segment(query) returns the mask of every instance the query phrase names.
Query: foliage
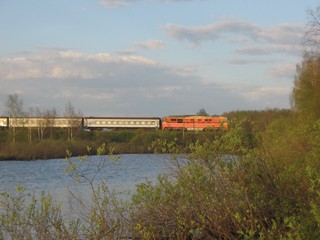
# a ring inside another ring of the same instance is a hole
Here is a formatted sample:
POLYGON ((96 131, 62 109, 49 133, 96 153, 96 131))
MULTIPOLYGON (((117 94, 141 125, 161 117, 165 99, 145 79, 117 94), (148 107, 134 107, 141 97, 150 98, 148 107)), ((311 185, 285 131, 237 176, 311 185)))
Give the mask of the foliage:
MULTIPOLYGON (((114 155, 114 147, 109 150, 111 161, 106 158, 108 153, 106 143, 97 148, 97 156, 90 158, 86 155, 77 159, 68 152, 67 160, 69 167, 65 170, 76 181, 85 182, 91 187, 92 199, 90 203, 71 191, 70 203, 77 218, 69 223, 61 214, 59 203, 55 204, 50 196, 41 195, 40 201, 26 193, 24 189, 20 189, 16 197, 3 192, 0 198, 2 217, 1 229, 3 237, 15 239, 26 239, 38 236, 38 239, 52 239, 56 238, 73 239, 117 239, 124 236, 131 236, 138 239, 318 239, 320 235, 320 161, 320 120, 307 122, 290 117, 279 117, 266 127, 263 132, 255 131, 253 122, 245 119, 233 122, 227 132, 202 142, 196 141, 188 146, 190 153, 186 159, 173 158, 174 170, 170 175, 159 176, 156 182, 147 181, 138 185, 129 205, 119 200, 117 192, 109 189, 107 183, 98 178, 99 173, 110 164, 117 163, 118 156, 114 155)), ((179 154, 181 150, 178 139, 159 138, 154 140, 151 147, 158 152, 179 154)), ((89 156, 94 149, 88 147, 89 156)), ((133 136, 130 141, 135 141, 133 136)))
MULTIPOLYGON (((7 99, 5 103, 5 105, 7 109, 6 114, 10 117, 20 117, 24 115, 23 106, 23 102, 19 97, 17 94, 10 94, 7 99)), ((15 144, 16 140, 16 129, 14 126, 11 131, 12 143, 15 144)))
POLYGON ((320 136, 319 121, 309 125, 302 125, 297 129, 297 123, 290 118, 283 118, 272 123, 263 134, 254 133, 248 134, 248 122, 241 121, 233 125, 226 135, 204 143, 196 143, 190 146, 192 154, 185 165, 180 164, 175 175, 159 177, 157 183, 146 182, 138 186, 137 191, 132 200, 133 206, 132 216, 135 234, 142 239, 158 239, 163 237, 171 239, 318 239, 320 235, 319 220, 320 164, 318 160, 320 153, 320 136))
POLYGON ((315 56, 319 55, 319 48, 320 44, 319 40, 320 22, 319 23, 320 15, 320 7, 319 4, 316 8, 312 9, 308 9, 307 14, 308 12, 308 22, 304 36, 303 43, 307 50, 307 54, 311 56, 315 56))
POLYGON ((205 116, 209 116, 209 115, 204 108, 200 109, 196 114, 196 115, 205 116))
POLYGON ((150 144, 158 139, 165 140, 169 142, 176 138, 177 145, 185 152, 188 151, 187 146, 196 141, 203 142, 209 139, 212 139, 224 133, 222 132, 185 132, 183 137, 183 132, 174 132, 160 131, 156 130, 152 131, 135 130, 129 131, 95 131, 89 132, 85 131, 73 132, 77 137, 77 141, 68 141, 68 129, 45 129, 50 131, 40 141, 36 131, 31 131, 31 137, 32 141, 30 141, 30 134, 29 129, 19 129, 16 133, 16 142, 14 147, 9 140, 9 138, 11 133, 7 130, 0 130, 0 159, 18 159, 22 160, 27 159, 39 159, 62 158, 65 156, 65 149, 67 148, 71 150, 74 155, 81 155, 86 154, 86 146, 92 146, 92 150, 94 153, 102 143, 106 143, 106 148, 114 147, 117 153, 151 153, 150 144))
POLYGON ((280 118, 285 118, 292 117, 293 113, 291 109, 268 109, 264 110, 250 110, 234 111, 223 113, 223 115, 230 119, 232 125, 232 121, 238 121, 245 120, 249 121, 252 125, 252 127, 255 131, 262 132, 264 131, 269 124, 276 120, 280 118))
POLYGON ((320 57, 305 57, 302 63, 299 67, 297 71, 297 76, 295 81, 295 85, 292 96, 296 110, 300 113, 303 118, 308 119, 315 120, 320 118, 320 57))
MULTIPOLYGON (((126 212, 125 203, 117 198, 118 192, 110 190, 106 181, 99 179, 99 173, 112 164, 114 164, 118 161, 119 156, 113 154, 114 149, 112 148, 107 152, 105 143, 97 148, 96 157, 87 158, 88 156, 79 157, 77 160, 71 158, 71 153, 69 150, 66 160, 68 163, 66 170, 69 176, 78 182, 84 182, 88 184, 91 190, 92 196, 91 202, 84 201, 81 197, 70 191, 71 197, 71 202, 72 206, 75 206, 76 213, 80 216, 84 216, 81 229, 86 239, 118 239, 121 237, 128 235, 127 229, 128 221, 126 217, 126 212)), ((89 146, 87 149, 89 154, 92 150, 89 146)))
POLYGON ((76 230, 77 224, 72 221, 67 224, 61 213, 61 205, 53 202, 52 196, 43 194, 37 199, 34 193, 27 192, 24 187, 18 186, 16 189, 16 193, 8 193, 4 192, 0 193, 0 239, 49 239, 72 239, 76 230))
POLYGON ((20 117, 24 115, 23 107, 23 103, 22 98, 21 100, 17 94, 10 94, 10 96, 9 94, 5 103, 6 109, 6 115, 10 117, 20 117))

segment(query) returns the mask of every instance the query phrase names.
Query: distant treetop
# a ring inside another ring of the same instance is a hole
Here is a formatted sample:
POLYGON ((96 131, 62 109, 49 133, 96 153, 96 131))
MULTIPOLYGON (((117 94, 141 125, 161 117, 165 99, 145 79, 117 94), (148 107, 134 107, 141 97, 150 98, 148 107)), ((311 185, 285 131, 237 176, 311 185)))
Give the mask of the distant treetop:
POLYGON ((200 109, 196 114, 196 115, 205 116, 209 116, 209 115, 204 108, 200 109))

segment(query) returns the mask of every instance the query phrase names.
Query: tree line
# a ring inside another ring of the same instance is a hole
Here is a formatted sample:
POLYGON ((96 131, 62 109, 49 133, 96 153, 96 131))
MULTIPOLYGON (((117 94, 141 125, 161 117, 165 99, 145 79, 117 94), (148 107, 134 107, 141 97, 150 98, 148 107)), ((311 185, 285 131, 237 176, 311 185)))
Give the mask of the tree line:
MULTIPOLYGON (((59 116, 57 111, 55 108, 44 110, 37 107, 30 107, 29 111, 25 111, 23 107, 23 100, 19 96, 19 94, 9 94, 5 103, 6 110, 5 111, 5 115, 14 119, 10 121, 19 121, 19 119, 15 119, 13 118, 29 117, 37 117, 43 119, 37 119, 37 125, 36 132, 38 142, 42 141, 46 136, 50 134, 50 138, 53 139, 53 119, 59 116)), ((71 102, 69 101, 65 106, 63 117, 70 119, 67 130, 67 137, 70 142, 75 136, 74 132, 76 127, 72 119, 83 116, 80 110, 77 112, 71 102)), ((16 141, 17 130, 14 123, 13 125, 11 134, 12 143, 15 145, 16 141)), ((28 140, 30 143, 34 141, 33 136, 34 136, 32 127, 29 127, 28 132, 28 140)))

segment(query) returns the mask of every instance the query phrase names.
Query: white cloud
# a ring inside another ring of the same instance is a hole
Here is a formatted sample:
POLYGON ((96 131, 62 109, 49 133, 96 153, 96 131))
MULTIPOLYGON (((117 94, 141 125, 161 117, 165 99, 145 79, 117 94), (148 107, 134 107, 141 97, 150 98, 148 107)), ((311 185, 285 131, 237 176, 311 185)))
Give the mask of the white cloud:
POLYGON ((291 78, 293 81, 296 70, 296 64, 294 63, 287 63, 285 64, 279 64, 267 70, 267 72, 270 76, 280 78, 291 78))
POLYGON ((297 55, 301 56, 302 50, 303 49, 299 46, 295 45, 255 45, 257 46, 252 46, 240 48, 235 51, 235 52, 239 54, 258 55, 266 55, 276 53, 283 53, 297 55))
POLYGON ((291 24, 285 23, 281 23, 281 24, 274 26, 273 26, 266 28, 260 28, 260 29, 256 34, 256 36, 253 36, 257 41, 273 43, 280 44, 300 44, 302 38, 305 30, 303 25, 291 24))
POLYGON ((154 50, 152 51, 157 50, 163 48, 165 44, 164 43, 163 41, 157 40, 150 40, 146 41, 140 42, 135 42, 134 45, 141 48, 148 50, 154 50))
POLYGON ((165 26, 167 34, 179 40, 187 40, 194 43, 200 43, 203 41, 214 41, 220 38, 225 37, 229 34, 237 34, 242 36, 241 41, 243 42, 247 39, 253 40, 257 42, 269 42, 281 44, 296 44, 300 42, 304 29, 302 25, 281 24, 267 28, 262 28, 258 26, 248 22, 242 20, 232 19, 224 19, 208 25, 202 26, 192 26, 194 27, 182 26, 173 24, 169 24, 165 26))
POLYGON ((169 24, 164 27, 165 30, 168 35, 180 41, 188 41, 196 45, 200 45, 202 42, 209 41, 215 41, 223 38, 230 39, 230 42, 238 45, 240 44, 245 47, 236 50, 237 53, 244 54, 255 54, 257 55, 273 53, 283 53, 296 54, 301 53, 301 49, 299 46, 304 30, 303 25, 292 25, 284 23, 269 27, 263 28, 246 21, 234 19, 224 19, 211 24, 202 26, 184 26, 173 24, 169 24))
MULTIPOLYGON (((133 3, 140 1, 138 0, 100 0, 100 4, 101 4, 106 7, 126 7, 133 3)), ((183 2, 194 1, 198 1, 196 0, 154 0, 152 1, 167 2, 183 2)))
POLYGON ((293 89, 291 87, 275 86, 257 86, 245 84, 233 84, 231 85, 225 85, 224 87, 235 94, 242 97, 247 102, 251 102, 255 104, 261 107, 258 107, 260 110, 262 105, 266 107, 277 107, 281 108, 285 107, 289 107, 288 102, 289 104, 289 95, 293 89))
POLYGON ((109 54, 103 53, 92 55, 85 55, 78 52, 70 51, 65 51, 61 52, 56 52, 46 53, 43 55, 36 55, 29 58, 22 58, 0 59, 0 78, 13 80, 18 79, 47 78, 53 78, 66 79, 70 78, 89 79, 98 78, 119 70, 114 68, 114 64, 119 66, 119 62, 127 67, 134 66, 154 65, 158 64, 154 60, 140 56, 113 56, 109 54))
POLYGON ((250 64, 262 64, 271 63, 271 60, 260 59, 256 58, 235 58, 227 60, 228 63, 233 64, 241 65, 250 64))
POLYGON ((197 74, 197 66, 188 65, 184 66, 172 66, 164 65, 152 59, 141 56, 133 55, 115 56, 107 53, 91 54, 85 54, 74 51, 46 51, 35 54, 28 54, 28 58, 21 57, 0 59, 0 101, 4 102, 7 94, 18 93, 28 106, 35 106, 45 109, 53 108, 64 109, 65 104, 70 101, 86 115, 103 116, 114 116, 118 115, 127 116, 163 116, 169 114, 193 114, 203 107, 212 114, 217 114, 227 111, 241 108, 250 109, 263 109, 266 105, 280 107, 288 103, 288 92, 279 90, 276 98, 271 90, 248 88, 248 86, 229 88, 210 79, 205 80, 197 74), (250 102, 249 99, 257 99, 257 102, 250 102), (274 99, 281 100, 281 106, 274 99))
POLYGON ((124 7, 128 6, 128 2, 130 1, 124 0, 100 0, 100 4, 101 4, 106 7, 124 7))
MULTIPOLYGON (((257 88, 246 91, 244 91, 241 95, 245 98, 250 101, 260 101, 267 98, 269 102, 272 102, 273 98, 277 100, 277 96, 289 96, 290 93, 292 89, 289 87, 259 87, 257 88), (272 98, 270 97, 271 95, 272 97, 272 98)), ((287 99, 286 99, 287 101, 289 100, 287 99)))
POLYGON ((121 55, 134 55, 138 53, 134 50, 132 49, 126 49, 128 50, 123 50, 115 51, 116 54, 121 55))
POLYGON ((204 41, 215 41, 220 38, 222 38, 225 34, 229 33, 246 35, 250 36, 254 35, 259 30, 256 26, 250 23, 241 20, 225 19, 227 20, 222 20, 212 24, 203 26, 189 27, 172 24, 167 24, 164 28, 167 34, 179 40, 187 40, 193 43, 198 44, 204 41))

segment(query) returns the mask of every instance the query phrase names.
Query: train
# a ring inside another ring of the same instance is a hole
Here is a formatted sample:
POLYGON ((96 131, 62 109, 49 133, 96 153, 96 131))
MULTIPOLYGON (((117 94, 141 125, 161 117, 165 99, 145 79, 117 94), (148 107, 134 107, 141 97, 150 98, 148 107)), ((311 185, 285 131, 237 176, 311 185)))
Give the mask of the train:
POLYGON ((158 117, 98 117, 43 117, 0 117, 0 129, 11 128, 37 128, 41 127, 62 128, 82 128, 88 130, 100 130, 133 129, 151 129, 174 130, 199 131, 222 129, 228 129, 228 121, 226 117, 222 116, 177 115, 172 115, 170 116, 166 116, 162 118, 158 117))

